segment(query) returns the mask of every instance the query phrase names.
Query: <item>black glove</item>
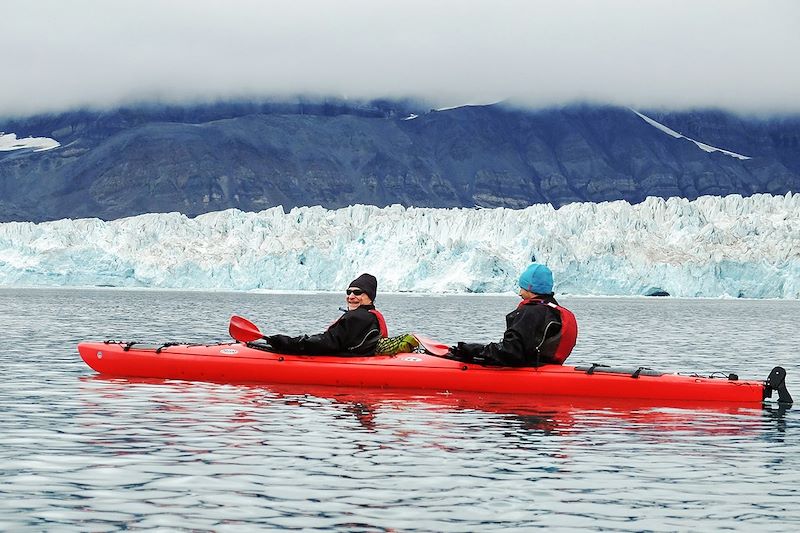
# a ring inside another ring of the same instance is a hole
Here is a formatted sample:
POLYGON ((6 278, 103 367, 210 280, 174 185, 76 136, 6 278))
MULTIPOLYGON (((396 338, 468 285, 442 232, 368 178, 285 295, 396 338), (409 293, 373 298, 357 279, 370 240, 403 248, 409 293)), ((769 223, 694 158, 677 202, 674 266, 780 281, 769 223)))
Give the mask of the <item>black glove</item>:
POLYGON ((449 350, 446 356, 446 358, 459 361, 463 361, 462 357, 463 357, 457 345, 449 346, 449 350))
POLYGON ((476 362, 476 358, 479 358, 484 346, 484 344, 459 342, 457 345, 450 347, 448 358, 464 362, 471 363, 476 362))
POLYGON ((291 344, 292 338, 288 336, 279 334, 277 335, 265 336, 263 337, 267 344, 271 346, 276 353, 282 353, 286 351, 291 344))

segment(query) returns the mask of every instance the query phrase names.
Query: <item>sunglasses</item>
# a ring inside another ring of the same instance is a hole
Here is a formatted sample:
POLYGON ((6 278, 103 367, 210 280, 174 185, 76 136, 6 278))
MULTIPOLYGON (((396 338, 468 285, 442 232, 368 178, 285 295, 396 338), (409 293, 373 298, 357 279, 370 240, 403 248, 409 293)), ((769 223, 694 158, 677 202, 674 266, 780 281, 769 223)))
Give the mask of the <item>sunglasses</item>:
POLYGON ((358 296, 362 295, 366 291, 364 291, 360 289, 347 289, 346 292, 347 295, 351 295, 352 294, 358 296))

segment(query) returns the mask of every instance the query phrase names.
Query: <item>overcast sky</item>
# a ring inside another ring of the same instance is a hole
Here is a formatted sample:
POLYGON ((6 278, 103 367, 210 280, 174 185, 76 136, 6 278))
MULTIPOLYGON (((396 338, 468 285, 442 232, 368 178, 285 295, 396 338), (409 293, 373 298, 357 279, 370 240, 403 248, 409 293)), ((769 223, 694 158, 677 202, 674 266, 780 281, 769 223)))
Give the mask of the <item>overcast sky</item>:
POLYGON ((422 97, 435 107, 506 100, 533 106, 551 105, 579 100, 643 107, 720 107, 739 112, 800 112, 800 0, 486 0, 326 0, 0 0, 0 115, 16 115, 86 106, 107 106, 150 100, 175 102, 304 94, 354 98, 393 97, 422 97))

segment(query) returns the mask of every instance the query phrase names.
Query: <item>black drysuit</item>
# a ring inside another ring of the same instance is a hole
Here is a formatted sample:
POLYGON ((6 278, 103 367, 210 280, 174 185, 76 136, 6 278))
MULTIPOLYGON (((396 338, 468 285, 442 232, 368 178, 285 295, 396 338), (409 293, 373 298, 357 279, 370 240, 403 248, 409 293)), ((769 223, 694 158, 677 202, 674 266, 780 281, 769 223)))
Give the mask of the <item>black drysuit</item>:
POLYGON ((294 337, 283 335, 275 335, 264 337, 274 352, 278 353, 304 355, 329 355, 333 354, 374 355, 381 333, 378 319, 370 310, 376 308, 372 305, 362 305, 351 311, 347 311, 323 333, 312 335, 305 335, 294 337))
MULTIPOLYGON (((467 362, 473 362, 487 365, 520 367, 535 366, 552 362, 550 356, 554 354, 557 344, 558 334, 561 330, 561 319, 559 311, 550 306, 534 302, 525 302, 506 316, 506 329, 502 341, 488 344, 468 343, 461 342, 452 349, 452 357, 467 362)), ((548 302, 558 305, 553 296, 540 296, 539 301, 548 302)))

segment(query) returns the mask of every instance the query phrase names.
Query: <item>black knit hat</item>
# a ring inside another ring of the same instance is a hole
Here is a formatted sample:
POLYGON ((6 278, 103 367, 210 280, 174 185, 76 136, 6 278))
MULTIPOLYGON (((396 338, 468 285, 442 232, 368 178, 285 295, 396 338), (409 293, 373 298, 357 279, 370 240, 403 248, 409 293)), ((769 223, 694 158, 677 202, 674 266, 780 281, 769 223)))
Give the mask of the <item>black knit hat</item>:
POLYGON ((376 296, 377 286, 377 279, 373 276, 367 273, 363 273, 350 283, 348 287, 355 287, 363 290, 368 296, 373 302, 376 296))

